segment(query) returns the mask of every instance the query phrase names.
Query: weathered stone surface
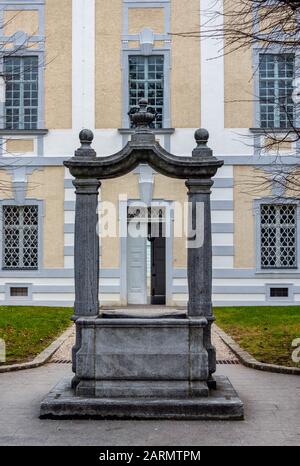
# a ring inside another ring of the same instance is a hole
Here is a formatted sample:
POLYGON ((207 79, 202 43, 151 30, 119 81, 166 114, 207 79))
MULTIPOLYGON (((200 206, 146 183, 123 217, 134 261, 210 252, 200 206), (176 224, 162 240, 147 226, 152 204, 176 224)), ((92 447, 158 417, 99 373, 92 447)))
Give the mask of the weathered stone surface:
MULTIPOLYGON (((203 339, 203 330, 207 325, 206 319, 132 319, 128 318, 118 319, 88 319, 80 318, 76 323, 81 330, 81 346, 76 355, 76 373, 78 381, 76 391, 77 395, 102 396, 99 382, 119 381, 121 386, 122 382, 129 387, 129 382, 133 380, 131 390, 139 396, 159 396, 161 389, 154 390, 153 382, 180 382, 178 392, 186 396, 193 393, 193 386, 196 394, 200 391, 192 382, 206 382, 208 378, 208 355, 202 343, 203 339)), ((107 396, 115 397, 115 385, 105 384, 107 396), (110 385, 113 391, 109 394, 110 385)), ((161 393, 166 394, 166 383, 161 393)), ((205 389, 208 395, 207 385, 205 389)))
POLYGON ((243 410, 243 405, 232 386, 227 378, 223 376, 216 377, 218 389, 211 392, 209 397, 188 398, 182 399, 164 398, 151 399, 147 398, 87 398, 75 396, 74 391, 70 389, 70 378, 65 379, 56 386, 43 401, 41 405, 40 418, 45 419, 65 419, 72 418, 109 419, 175 419, 186 420, 190 419, 199 420, 242 420, 244 415, 243 410))

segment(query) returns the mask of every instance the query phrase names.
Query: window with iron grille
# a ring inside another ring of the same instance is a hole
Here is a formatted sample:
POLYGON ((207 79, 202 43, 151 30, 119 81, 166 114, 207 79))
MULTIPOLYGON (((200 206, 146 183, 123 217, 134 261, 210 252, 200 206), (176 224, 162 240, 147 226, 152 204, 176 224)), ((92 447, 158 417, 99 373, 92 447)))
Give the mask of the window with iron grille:
POLYGON ((261 54, 259 60, 259 88, 260 110, 260 123, 262 128, 288 128, 293 124, 294 116, 294 106, 292 98, 294 74, 294 55, 290 54, 261 54))
POLYGON ((29 206, 3 206, 3 269, 38 269, 38 206, 31 205, 29 206))
POLYGON ((4 70, 6 82, 6 90, 5 113, 6 129, 24 129, 26 130, 37 129, 38 125, 38 57, 34 56, 18 57, 4 57, 4 70))
POLYGON ((140 99, 145 97, 148 101, 149 105, 155 110, 157 115, 154 124, 155 128, 163 128, 164 89, 164 56, 129 56, 129 107, 130 109, 137 106, 140 99))
POLYGON ((266 269, 279 268, 297 268, 297 242, 296 238, 297 230, 297 209, 296 205, 272 205, 261 205, 261 267, 266 269))

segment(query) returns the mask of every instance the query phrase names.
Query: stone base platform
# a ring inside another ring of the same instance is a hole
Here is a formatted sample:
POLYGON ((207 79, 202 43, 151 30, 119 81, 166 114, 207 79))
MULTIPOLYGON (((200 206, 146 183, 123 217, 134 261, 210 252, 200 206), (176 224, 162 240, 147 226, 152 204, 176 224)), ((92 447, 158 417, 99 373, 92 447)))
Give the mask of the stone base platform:
POLYGON ((244 411, 243 404, 230 382, 225 376, 216 376, 217 390, 211 390, 208 397, 171 399, 155 398, 88 398, 75 396, 75 392, 71 388, 71 378, 63 379, 48 395, 41 403, 40 419, 74 419, 78 418, 93 419, 153 419, 202 420, 243 420, 244 416, 244 411))

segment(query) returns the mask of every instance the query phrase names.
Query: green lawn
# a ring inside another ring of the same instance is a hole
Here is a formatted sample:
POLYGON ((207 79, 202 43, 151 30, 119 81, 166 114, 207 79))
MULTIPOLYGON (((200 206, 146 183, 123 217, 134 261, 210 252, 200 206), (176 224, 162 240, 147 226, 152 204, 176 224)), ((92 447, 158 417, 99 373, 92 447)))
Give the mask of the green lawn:
POLYGON ((280 307, 233 307, 215 308, 214 312, 217 319, 216 324, 237 341, 242 348, 254 356, 257 360, 261 362, 294 367, 300 367, 300 364, 292 362, 292 353, 295 348, 292 348, 292 341, 297 338, 300 338, 300 306, 284 306, 280 307))
MULTIPOLYGON (((293 339, 300 338, 300 306, 284 306, 280 307, 233 307, 215 308, 214 311, 217 319, 216 323, 231 336, 247 351, 261 362, 300 367, 300 364, 293 363, 291 356, 293 351, 292 344, 293 339)), ((44 349, 70 325, 70 318, 73 312, 72 308, 28 307, 13 306, 9 307, 0 306, 0 337, 6 341, 7 357, 6 364, 30 360, 44 349)))
POLYGON ((45 348, 71 324, 70 319, 73 312, 71 308, 30 307, 9 306, 0 306, 0 338, 4 340, 6 344, 6 364, 18 362, 25 362, 32 359, 45 348))

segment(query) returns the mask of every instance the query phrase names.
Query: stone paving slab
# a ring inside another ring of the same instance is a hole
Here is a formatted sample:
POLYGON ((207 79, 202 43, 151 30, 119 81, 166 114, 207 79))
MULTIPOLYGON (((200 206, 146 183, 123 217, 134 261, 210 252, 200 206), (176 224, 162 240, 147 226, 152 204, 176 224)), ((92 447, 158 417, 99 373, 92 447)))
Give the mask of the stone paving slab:
POLYGON ((257 445, 300 446, 300 380, 298 376, 261 372, 239 365, 226 365, 218 366, 217 374, 228 377, 244 403, 245 409, 245 421, 239 421, 140 421, 58 420, 42 420, 38 419, 41 401, 61 379, 71 375, 71 365, 48 364, 39 368, 24 371, 0 374, 0 445, 80 445, 111 446, 180 446, 257 445))

